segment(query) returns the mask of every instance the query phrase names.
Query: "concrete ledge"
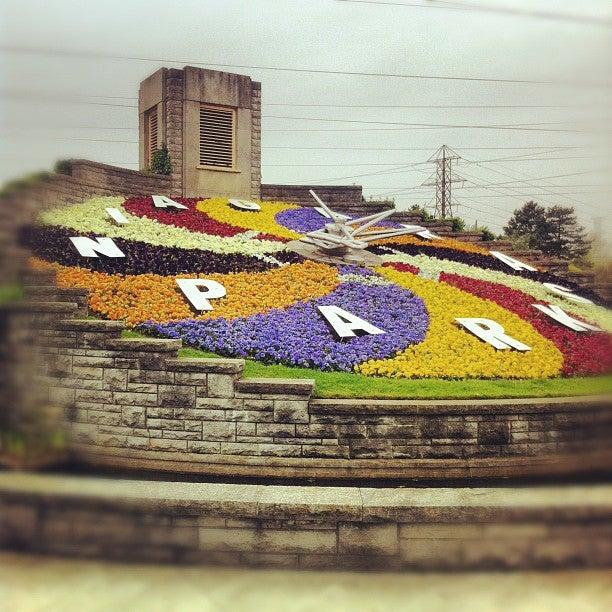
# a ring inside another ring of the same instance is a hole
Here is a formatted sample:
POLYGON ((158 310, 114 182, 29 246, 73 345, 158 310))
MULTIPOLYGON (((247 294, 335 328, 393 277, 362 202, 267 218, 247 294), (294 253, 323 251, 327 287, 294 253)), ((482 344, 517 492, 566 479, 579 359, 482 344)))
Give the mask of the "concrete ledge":
POLYGON ((175 339, 159 339, 121 338, 108 340, 106 344, 107 348, 119 351, 138 352, 166 352, 170 353, 178 351, 182 346, 182 341, 175 339))
POLYGON ((375 489, 364 487, 310 487, 188 483, 0 473, 0 547, 57 554, 149 560, 167 559, 186 562, 322 568, 443 569, 539 568, 612 565, 610 522, 612 518, 612 485, 511 488, 435 488, 375 489))
POLYGON ((155 473, 188 473, 231 478, 236 477, 304 478, 362 480, 390 480, 405 482, 412 480, 445 481, 456 479, 548 477, 597 473, 609 475, 612 471, 612 451, 585 452, 575 454, 534 457, 496 457, 461 459, 349 459, 285 456, 272 456, 207 452, 206 454, 183 451, 170 452, 138 449, 75 445, 74 449, 79 461, 94 468, 99 467, 117 468, 123 470, 143 470, 155 473))
POLYGON ((432 414, 445 415, 468 414, 482 414, 497 415, 501 413, 519 414, 532 413, 536 410, 540 413, 586 410, 596 407, 608 410, 612 405, 612 395, 586 396, 542 398, 472 399, 420 400, 405 399, 391 400, 371 398, 339 399, 313 399, 310 403, 310 409, 313 414, 369 414, 373 415, 386 414, 411 415, 432 414))
POLYGON ((241 359, 226 359, 204 358, 195 358, 191 359, 183 358, 178 359, 170 359, 165 362, 169 369, 176 372, 183 372, 237 374, 241 373, 244 369, 245 362, 241 359))
POLYGON ((56 327, 61 330, 72 331, 95 332, 114 331, 119 332, 125 329, 125 324, 120 321, 112 321, 88 319, 69 319, 57 323, 56 327))
POLYGON ((263 394, 282 394, 304 396, 310 396, 314 389, 315 381, 311 379, 292 379, 270 378, 248 378, 237 381, 236 386, 236 390, 242 393, 263 394))
POLYGON ((29 313, 52 313, 63 314, 67 316, 78 313, 78 307, 77 303, 67 302, 45 302, 41 301, 37 302, 18 301, 0 304, 0 308, 11 311, 29 313))

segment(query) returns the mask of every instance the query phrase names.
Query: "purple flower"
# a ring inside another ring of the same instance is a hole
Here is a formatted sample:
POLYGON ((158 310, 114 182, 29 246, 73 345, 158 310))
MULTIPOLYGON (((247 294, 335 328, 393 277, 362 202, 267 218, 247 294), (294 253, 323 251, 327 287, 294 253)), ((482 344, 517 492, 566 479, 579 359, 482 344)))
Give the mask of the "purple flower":
POLYGON ((423 341, 428 325, 428 315, 423 301, 406 289, 395 286, 367 286, 360 283, 343 283, 336 290, 318 299, 298 303, 286 309, 278 309, 248 317, 228 320, 223 318, 200 320, 191 319, 162 324, 145 323, 142 328, 157 335, 182 338, 186 344, 221 354, 253 358, 265 362, 321 369, 350 371, 357 364, 366 360, 386 358, 409 346, 423 341), (341 340, 337 338, 317 308, 318 305, 335 305, 365 320, 387 333, 378 335, 365 335, 341 340))

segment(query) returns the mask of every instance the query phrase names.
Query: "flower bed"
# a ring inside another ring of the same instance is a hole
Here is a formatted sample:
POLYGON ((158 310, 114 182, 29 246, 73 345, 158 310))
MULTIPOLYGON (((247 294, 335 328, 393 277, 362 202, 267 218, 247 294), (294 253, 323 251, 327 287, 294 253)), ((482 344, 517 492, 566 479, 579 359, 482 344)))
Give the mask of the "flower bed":
POLYGON ((413 291, 424 300, 430 319, 430 326, 424 341, 401 352, 393 358, 381 360, 370 360, 354 368, 362 374, 410 378, 424 377, 437 378, 545 378, 560 374, 563 363, 563 356, 553 343, 543 337, 528 323, 497 305, 474 296, 442 282, 436 282, 387 267, 380 267, 380 274, 398 285, 413 291), (531 347, 531 351, 524 353, 497 350, 474 336, 463 331, 455 322, 455 317, 481 317, 493 319, 501 324, 509 335, 520 339, 531 347))
MULTIPOLYGON (((139 197, 126 200, 123 204, 123 209, 132 215, 149 218, 163 224, 184 228, 190 231, 212 236, 230 237, 245 233, 244 227, 238 227, 213 219, 202 211, 197 210, 197 205, 200 200, 193 198, 174 198, 174 200, 188 207, 186 211, 173 208, 155 208, 151 197, 139 197)), ((279 241, 279 237, 268 234, 256 234, 252 239, 279 241)))
MULTIPOLYGON (((78 234, 92 233, 128 241, 132 240, 162 247, 179 247, 185 249, 199 249, 221 254, 229 254, 233 253, 254 255, 284 250, 284 245, 277 240, 265 240, 247 233, 244 228, 236 228, 231 225, 212 220, 203 214, 201 230, 210 223, 211 234, 191 230, 179 225, 179 219, 185 218, 185 224, 191 224, 194 215, 201 214, 186 210, 155 209, 151 201, 150 217, 132 215, 127 209, 123 209, 124 199, 115 197, 92 198, 82 203, 55 209, 42 213, 40 217, 41 222, 46 225, 66 228, 78 234), (107 207, 119 208, 128 220, 128 224, 118 226, 111 221, 106 212, 107 207), (171 214, 176 223, 169 225, 161 220, 171 214)), ((139 206, 145 206, 142 200, 139 206)))
POLYGON ((299 208, 295 205, 279 202, 261 202, 261 211, 243 211, 232 208, 227 198, 214 198, 201 201, 197 204, 197 210, 205 213, 210 217, 218 221, 226 222, 245 229, 261 232, 290 240, 299 238, 300 234, 281 225, 276 220, 276 215, 282 211, 299 208))
POLYGON ((534 298, 518 290, 509 288, 497 283, 463 277, 455 274, 441 273, 440 280, 448 284, 498 304, 505 309, 518 315, 524 320, 530 322, 541 335, 551 340, 563 354, 564 360, 562 374, 567 375, 593 375, 608 372, 612 367, 612 347, 610 338, 607 334, 588 332, 576 332, 551 319, 539 310, 533 307, 534 298))
POLYGON ((228 320, 221 318, 205 321, 190 320, 167 324, 147 325, 142 327, 164 337, 181 338, 189 345, 222 354, 250 357, 263 361, 328 370, 351 371, 355 365, 367 359, 382 358, 423 340, 429 319, 422 301, 410 292, 395 286, 370 286, 354 282, 345 282, 337 289, 324 297, 299 303, 283 310, 279 309, 247 318, 228 320), (387 333, 353 338, 343 341, 337 339, 316 310, 318 305, 335 305, 356 313, 387 333))
POLYGON ((607 373, 612 367, 612 345, 608 333, 571 331, 531 306, 534 302, 555 304, 571 315, 612 331, 612 313, 601 304, 578 303, 549 292, 543 281, 563 285, 592 300, 596 296, 552 275, 540 272, 514 271, 480 245, 464 244, 452 239, 429 241, 412 235, 386 239, 370 249, 380 254, 384 264, 375 269, 346 265, 335 266, 309 261, 287 249, 285 242, 322 227, 328 221, 315 210, 281 202, 262 202, 260 211, 235 210, 225 198, 179 199, 187 209, 155 208, 150 197, 124 199, 104 197, 43 212, 40 225, 25 230, 22 241, 31 248, 38 268, 56 270, 60 287, 88 287, 92 314, 123 321, 151 334, 182 338, 186 345, 223 355, 248 357, 261 362, 314 370, 349 372, 393 379, 533 379, 607 373), (504 327, 505 333, 532 348, 528 351, 498 350, 458 325, 457 317, 490 319, 504 327), (386 332, 339 339, 317 307, 334 305, 386 332), (222 283, 226 296, 211 299, 212 310, 195 312, 175 280, 204 278, 222 283), (83 257, 72 245, 70 237, 110 237, 126 257, 83 257), (104 209, 118 207, 128 220, 126 225, 113 224, 104 209))
POLYGON ((175 278, 198 278, 197 274, 180 274, 172 276, 161 276, 153 273, 134 275, 110 274, 35 260, 32 264, 38 269, 52 269, 56 271, 59 287, 87 287, 90 291, 89 306, 93 312, 107 318, 121 320, 133 325, 147 321, 164 322, 193 317, 198 319, 242 317, 292 305, 296 302, 327 294, 338 285, 337 271, 329 266, 308 261, 260 273, 246 272, 226 274, 206 274, 205 278, 214 280, 224 285, 228 296, 215 301, 215 309, 195 315, 177 286, 175 278))

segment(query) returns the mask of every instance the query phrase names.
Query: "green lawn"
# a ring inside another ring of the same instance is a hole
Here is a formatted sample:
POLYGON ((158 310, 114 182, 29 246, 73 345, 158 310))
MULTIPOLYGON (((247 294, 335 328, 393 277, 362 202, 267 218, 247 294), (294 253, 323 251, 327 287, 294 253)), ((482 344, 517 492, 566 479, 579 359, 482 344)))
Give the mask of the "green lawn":
MULTIPOLYGON (((612 393, 612 376, 581 378, 570 378, 523 380, 489 380, 393 379, 369 377, 357 374, 341 372, 329 372, 278 365, 267 365, 247 358, 244 377, 295 378, 310 378, 315 380, 315 396, 322 398, 349 398, 353 397, 399 399, 403 398, 426 399, 462 398, 466 399, 481 398, 507 398, 573 396, 612 393)), ((184 348, 179 351, 179 356, 187 358, 214 358, 220 355, 192 348, 184 348)), ((145 337, 133 331, 125 331, 123 337, 145 337)))

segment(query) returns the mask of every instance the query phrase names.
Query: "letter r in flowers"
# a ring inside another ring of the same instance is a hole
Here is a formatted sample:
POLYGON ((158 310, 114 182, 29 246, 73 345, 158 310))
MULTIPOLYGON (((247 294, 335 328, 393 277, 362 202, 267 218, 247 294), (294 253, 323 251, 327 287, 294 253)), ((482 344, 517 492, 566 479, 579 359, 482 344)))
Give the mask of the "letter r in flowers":
POLYGON ((125 255, 114 242, 110 237, 99 237, 94 239, 87 237, 70 237, 71 241, 81 256, 86 257, 98 257, 98 253, 113 258, 118 258, 125 257, 125 255))
POLYGON ((591 300, 575 294, 569 289, 560 285, 552 283, 545 282, 544 285, 549 291, 567 299, 575 302, 579 303, 592 304, 591 300))
POLYGON ((498 251, 490 251, 490 254, 506 264, 513 269, 518 271, 523 270, 531 271, 536 272, 537 268, 533 267, 518 260, 498 251))
POLYGON ((225 297, 226 293, 225 287, 218 282, 210 279, 176 279, 176 283, 195 310, 201 311, 214 310, 208 299, 225 297))
POLYGON ((345 310, 337 306, 331 305, 316 306, 320 312, 332 328, 336 335, 341 339, 356 336, 359 331, 359 335, 366 334, 377 335, 387 333, 368 322, 345 310))
POLYGON ((567 314, 564 310, 557 306, 552 304, 545 305, 539 304, 532 304, 533 307, 539 310, 560 323, 573 330, 578 332, 591 331, 599 332, 603 330, 599 328, 574 318, 567 314))
POLYGON ((153 195, 152 197, 153 203, 155 208, 175 208, 183 210, 184 209, 188 209, 188 207, 173 200, 165 196, 153 195))
POLYGON ((530 351, 532 348, 526 345, 506 334, 503 326, 492 320, 484 318, 456 318, 455 320, 466 329, 482 340, 488 343, 498 350, 504 350, 510 348, 523 352, 530 351))

